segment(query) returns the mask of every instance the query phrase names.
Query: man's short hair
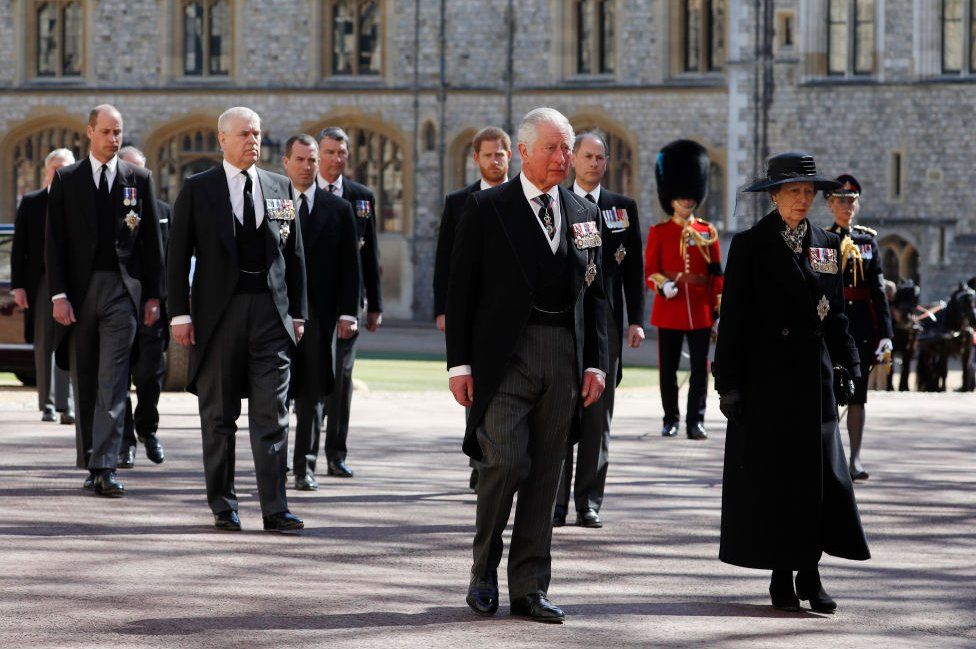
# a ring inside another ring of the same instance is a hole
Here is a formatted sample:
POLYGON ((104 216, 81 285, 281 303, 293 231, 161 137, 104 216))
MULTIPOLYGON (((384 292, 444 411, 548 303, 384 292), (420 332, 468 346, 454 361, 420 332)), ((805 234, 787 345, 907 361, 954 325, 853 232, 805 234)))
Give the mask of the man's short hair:
POLYGON ((74 164, 75 158, 73 152, 66 148, 58 148, 53 150, 45 157, 44 163, 45 169, 49 166, 53 160, 59 159, 65 161, 66 165, 74 164))
POLYGON ((314 138, 310 135, 305 133, 302 133, 289 137, 284 146, 284 156, 290 158, 291 156, 293 145, 297 142, 316 149, 317 151, 318 144, 314 138))
POLYGON ((260 127, 261 117, 252 109, 239 106, 230 108, 223 112, 219 117, 217 123, 217 130, 229 135, 230 121, 235 118, 252 119, 256 120, 260 127))
POLYGON ((320 144, 326 138, 346 143, 347 147, 350 145, 350 140, 348 134, 342 128, 334 126, 327 127, 320 131, 316 139, 317 143, 320 144))
POLYGON ((146 155, 141 150, 134 146, 130 145, 125 145, 117 152, 120 159, 132 155, 141 159, 143 165, 146 163, 147 159, 146 155))
POLYGON ((486 141, 502 141, 505 151, 511 151, 511 140, 509 136, 503 129, 493 126, 489 126, 482 129, 476 133, 472 141, 472 149, 475 154, 479 154, 481 144, 486 141))
POLYGON ((577 152, 583 141, 587 137, 595 139, 603 146, 605 155, 609 158, 609 148, 605 137, 601 131, 594 129, 595 130, 586 131, 581 133, 576 136, 573 147, 573 153, 577 152))
POLYGON ((532 149, 538 136, 538 127, 543 124, 550 124, 562 131, 567 144, 571 145, 575 137, 573 128, 566 117, 555 109, 547 107, 539 107, 526 114, 518 128, 518 142, 525 145, 528 149, 532 149))
POLYGON ((102 112, 109 111, 115 112, 117 114, 121 117, 120 111, 111 104, 102 104, 93 108, 89 113, 88 126, 93 128, 96 126, 98 117, 102 112))

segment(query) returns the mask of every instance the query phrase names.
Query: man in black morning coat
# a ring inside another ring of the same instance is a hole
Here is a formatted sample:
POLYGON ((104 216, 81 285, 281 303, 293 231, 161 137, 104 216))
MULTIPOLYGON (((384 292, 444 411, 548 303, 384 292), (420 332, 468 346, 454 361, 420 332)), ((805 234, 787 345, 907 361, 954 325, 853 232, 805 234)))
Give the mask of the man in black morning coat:
POLYGON ((606 321, 597 208, 559 186, 569 170, 573 133, 567 118, 550 107, 530 111, 519 128, 519 151, 523 161, 521 175, 505 184, 471 195, 459 226, 453 252, 447 307, 447 344, 450 390, 459 404, 471 408, 462 449, 478 462, 479 475, 474 552, 467 602, 478 615, 493 615, 498 605, 497 567, 502 557, 502 539, 516 491, 518 496, 508 564, 508 585, 513 614, 547 622, 562 622, 564 613, 548 600, 553 507, 566 446, 581 408, 597 402, 603 391, 607 365, 606 321))
POLYGON ((318 145, 310 135, 302 134, 289 138, 285 145, 284 168, 292 183, 295 207, 302 234, 306 263, 306 284, 310 318, 294 359, 291 393, 295 399, 296 424, 293 463, 296 489, 317 490, 315 473, 323 420, 324 401, 334 386, 332 342, 338 318, 340 340, 349 340, 356 332, 361 291, 356 223, 351 204, 315 185, 318 163, 318 145))
POLYGON ((226 110, 218 120, 218 136, 224 156, 222 165, 186 179, 174 206, 168 253, 168 304, 173 341, 191 348, 189 391, 199 396, 207 497, 217 528, 236 532, 241 529, 234 483, 235 435, 243 397, 249 398, 249 430, 264 530, 285 532, 303 528, 303 522, 288 511, 285 485, 288 423, 287 399, 292 351, 302 335, 307 313, 304 261, 300 227, 296 224, 290 182, 286 177, 256 168, 261 142, 261 118, 249 108, 237 107, 226 110), (190 260, 195 254, 196 260, 191 297, 189 281, 190 260))
POLYGON ((67 340, 68 348, 59 350, 59 365, 70 364, 76 403, 77 465, 90 471, 84 488, 93 488, 100 496, 119 497, 125 490, 115 475, 122 438, 125 403, 129 387, 131 349, 139 319, 151 326, 160 316, 159 300, 163 289, 161 240, 150 173, 118 159, 123 127, 122 115, 112 105, 100 105, 91 111, 87 129, 91 151, 85 160, 57 171, 51 189, 48 206, 45 262, 56 327, 55 346, 67 340))
MULTIPOLYGON (((320 150, 319 173, 316 181, 318 186, 352 204, 356 219, 362 280, 362 292, 358 316, 360 321, 365 317, 365 329, 374 333, 382 322, 381 275, 377 229, 377 201, 372 191, 367 187, 350 179, 345 174, 349 153, 349 137, 342 128, 328 127, 317 136, 320 150)), ((335 337, 335 384, 333 392, 326 400, 326 436, 325 451, 330 476, 353 478, 353 471, 346 465, 347 443, 352 396, 352 374, 355 360, 356 346, 359 336, 357 328, 349 338, 335 337)))

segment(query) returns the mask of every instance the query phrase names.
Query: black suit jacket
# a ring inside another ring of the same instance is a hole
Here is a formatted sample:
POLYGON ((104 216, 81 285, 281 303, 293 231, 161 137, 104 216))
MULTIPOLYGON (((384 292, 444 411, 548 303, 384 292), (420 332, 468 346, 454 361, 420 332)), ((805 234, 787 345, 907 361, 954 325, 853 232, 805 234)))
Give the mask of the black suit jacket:
POLYGON ((374 193, 366 186, 351 180, 348 176, 342 176, 342 197, 355 208, 355 201, 368 201, 370 208, 369 214, 364 217, 356 213, 356 224, 359 243, 360 263, 362 275, 362 289, 364 297, 368 303, 367 310, 371 312, 382 312, 381 279, 381 271, 379 251, 376 229, 376 220, 378 216, 376 212, 376 201, 374 193))
POLYGON ((320 346, 315 358, 306 358, 305 339, 299 345, 296 364, 310 363, 315 369, 312 373, 296 369, 292 376, 293 394, 323 396, 329 394, 334 387, 334 379, 331 343, 337 318, 341 315, 357 317, 362 293, 356 218, 350 203, 322 189, 315 189, 313 207, 307 220, 300 223, 306 263, 306 279, 310 318, 305 328, 318 327, 320 346), (318 379, 315 385, 302 385, 306 378, 315 375, 318 379))
POLYGON ((170 223, 172 216, 172 209, 170 205, 164 201, 156 199, 157 215, 160 226, 161 238, 164 254, 168 249, 168 244, 170 223))
MULTIPOLYGON (((79 312, 90 282, 98 234, 94 180, 90 161, 87 157, 80 162, 58 169, 50 189, 45 245, 45 261, 50 297, 65 292, 75 312, 79 312)), ((116 224, 115 245, 122 281, 134 304, 138 315, 144 300, 163 297, 163 257, 160 231, 156 211, 156 202, 150 172, 120 159, 111 192, 116 224), (136 188, 137 205, 129 207, 123 205, 123 187, 136 188), (133 229, 126 225, 124 218, 131 209, 141 219, 133 229)), ((55 345, 61 344, 67 329, 56 324, 55 345)))
MULTIPOLYGON (((195 380, 202 359, 226 308, 234 294, 239 275, 238 252, 235 236, 236 219, 232 210, 226 175, 222 164, 186 179, 174 205, 168 251, 168 314, 170 318, 191 314, 196 341, 191 356, 189 391, 195 392, 195 380), (189 281, 190 260, 195 255, 196 261, 192 292, 189 281)), ((295 342, 293 319, 308 319, 301 227, 293 223, 287 241, 282 243, 279 222, 268 219, 266 248, 271 294, 284 329, 295 342)), ((291 182, 285 176, 258 169, 257 176, 264 199, 291 199, 291 182)))
MULTIPOLYGON (((44 244, 48 194, 47 188, 24 195, 17 209, 11 255, 11 289, 24 289, 27 295, 29 307, 25 312, 24 323, 24 338, 27 343, 33 343, 33 318, 39 283, 44 271, 44 244)), ((50 299, 47 295, 39 299, 50 299)))
POLYGON ((481 189, 481 179, 446 196, 439 231, 436 250, 433 284, 434 296, 434 316, 439 316, 445 313, 446 307, 451 256, 454 243, 457 225, 469 195, 481 189))
MULTIPOLYGON (((474 403, 469 414, 463 449, 468 456, 478 459, 483 455, 474 433, 500 383, 532 311, 537 280, 539 240, 543 235, 531 207, 525 198, 520 180, 517 176, 504 184, 470 195, 458 226, 452 256, 446 317, 449 324, 446 329, 448 367, 471 365, 474 383, 474 403)), ((562 235, 568 239, 573 271, 571 280, 576 298, 574 310, 574 333, 577 373, 581 381, 584 369, 592 367, 607 371, 606 302, 601 276, 602 256, 598 247, 579 251, 574 244, 571 224, 598 220, 597 207, 559 187, 563 224, 562 235), (597 267, 597 278, 588 287, 584 280, 586 268, 591 262, 597 267)), ((578 438, 578 426, 574 425, 573 442, 578 438)))
MULTIPOLYGON (((629 197, 609 191, 602 186, 597 204, 601 211, 616 208, 626 209, 630 225, 624 230, 610 230, 601 212, 601 235, 603 239, 603 278, 608 299, 610 319, 608 325, 617 327, 618 333, 622 333, 626 318, 626 324, 642 324, 645 305, 643 258, 637 203, 629 197)), ((618 385, 622 378, 622 364, 618 364, 618 370, 615 380, 618 385)), ((619 354, 622 350, 624 336, 618 337, 620 344, 619 354)))

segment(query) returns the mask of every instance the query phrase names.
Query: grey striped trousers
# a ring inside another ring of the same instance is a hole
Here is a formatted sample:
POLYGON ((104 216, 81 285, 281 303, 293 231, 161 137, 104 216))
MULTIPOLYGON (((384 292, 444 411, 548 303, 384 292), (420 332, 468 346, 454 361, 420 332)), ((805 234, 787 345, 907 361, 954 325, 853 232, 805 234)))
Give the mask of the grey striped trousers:
POLYGON ((497 570, 504 549, 502 535, 510 516, 514 495, 518 492, 508 565, 508 580, 510 599, 537 592, 546 593, 550 582, 552 522, 555 498, 579 391, 573 334, 568 328, 530 324, 523 333, 501 383, 476 431, 484 457, 477 465, 479 476, 472 579, 497 570))

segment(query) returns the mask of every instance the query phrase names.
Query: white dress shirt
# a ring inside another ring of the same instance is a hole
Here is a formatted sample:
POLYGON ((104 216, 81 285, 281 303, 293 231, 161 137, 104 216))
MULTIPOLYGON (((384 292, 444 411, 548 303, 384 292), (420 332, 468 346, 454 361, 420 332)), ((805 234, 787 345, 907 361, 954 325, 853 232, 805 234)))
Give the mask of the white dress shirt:
POLYGON ((343 193, 343 176, 341 175, 333 182, 331 183, 324 178, 321 174, 317 174, 317 183, 320 188, 327 191, 330 184, 334 186, 334 189, 331 193, 341 198, 343 193))
MULTIPOLYGON (((558 185, 551 187, 548 192, 543 192, 534 185, 520 173, 519 177, 521 181, 524 194, 533 210, 540 227, 554 254, 558 249, 561 234, 561 221, 559 203, 558 185), (555 235, 550 239, 538 215, 542 208, 538 201, 532 200, 545 193, 551 196, 550 207, 553 212, 555 235)), ((472 374, 471 365, 462 365, 449 368, 449 378, 472 374)), ((596 368, 586 368, 585 372, 594 373, 605 379, 606 374, 603 370, 596 368)))
MULTIPOLYGON (((294 207, 297 215, 299 209, 302 195, 306 197, 309 213, 311 214, 314 204, 314 197, 316 189, 316 185, 311 185, 303 191, 299 191, 293 184, 294 207)), ((350 315, 340 315, 339 318, 341 320, 358 323, 358 317, 350 315)), ((324 186, 322 191, 328 191, 324 186)))
MULTIPOLYGON (((480 183, 480 190, 490 189, 494 185, 489 184, 482 176, 480 183)), ((498 184, 501 184, 508 181, 507 177, 498 184)))
POLYGON ((586 195, 589 194, 593 197, 595 203, 598 203, 602 186, 598 184, 593 190, 588 192, 581 187, 577 182, 574 182, 573 190, 576 195, 581 197, 585 199, 586 195))
MULTIPOLYGON (((111 192, 117 172, 118 156, 114 156, 105 164, 107 167, 106 172, 106 176, 109 192, 111 192)), ((100 182, 101 174, 101 170, 103 163, 97 160, 91 152, 88 157, 92 168, 92 173, 94 185, 97 191, 100 182)), ((54 295, 51 299, 52 303, 59 299, 67 298, 67 293, 61 293, 54 295)), ((50 185, 46 188, 50 193, 50 185)))

